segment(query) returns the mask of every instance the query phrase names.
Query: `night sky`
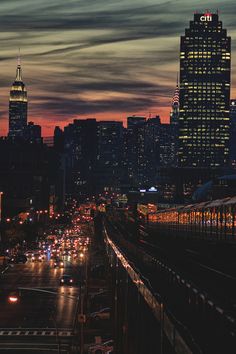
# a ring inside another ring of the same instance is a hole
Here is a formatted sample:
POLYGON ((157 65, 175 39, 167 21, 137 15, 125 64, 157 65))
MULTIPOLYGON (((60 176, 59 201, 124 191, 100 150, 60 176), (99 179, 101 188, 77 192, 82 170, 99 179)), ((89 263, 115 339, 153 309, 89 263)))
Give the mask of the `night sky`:
POLYGON ((8 108, 9 90, 15 76, 18 47, 21 48, 23 79, 27 87, 29 103, 28 119, 43 126, 43 135, 52 135, 54 125, 64 126, 75 118, 88 118, 125 120, 128 114, 150 115, 160 114, 163 121, 168 121, 171 101, 176 81, 176 76, 179 66, 179 40, 195 11, 204 12, 207 8, 213 12, 219 9, 220 18, 232 39, 232 84, 231 97, 236 99, 236 52, 235 42, 236 36, 236 0, 216 1, 177 0, 173 1, 148 0, 0 0, 0 41, 1 45, 0 68, 0 135, 6 134, 8 125, 8 108))

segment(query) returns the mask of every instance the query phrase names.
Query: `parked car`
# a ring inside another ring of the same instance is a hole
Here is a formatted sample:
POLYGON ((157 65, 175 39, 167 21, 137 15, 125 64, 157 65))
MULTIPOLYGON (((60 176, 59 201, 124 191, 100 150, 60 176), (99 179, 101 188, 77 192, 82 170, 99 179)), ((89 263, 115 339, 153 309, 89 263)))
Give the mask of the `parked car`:
POLYGON ((107 307, 108 308, 104 308, 96 312, 94 312, 90 314, 90 318, 94 319, 95 320, 108 320, 110 319, 111 309, 107 307))
POLYGON ((111 302, 111 298, 110 293, 108 290, 103 290, 96 293, 91 294, 90 297, 90 304, 92 311, 98 311, 98 309, 101 309, 105 307, 109 307, 111 302))
POLYGON ((91 354, 112 354, 114 351, 114 342, 113 340, 109 340, 109 341, 101 343, 100 343, 93 345, 88 348, 88 353, 91 354))

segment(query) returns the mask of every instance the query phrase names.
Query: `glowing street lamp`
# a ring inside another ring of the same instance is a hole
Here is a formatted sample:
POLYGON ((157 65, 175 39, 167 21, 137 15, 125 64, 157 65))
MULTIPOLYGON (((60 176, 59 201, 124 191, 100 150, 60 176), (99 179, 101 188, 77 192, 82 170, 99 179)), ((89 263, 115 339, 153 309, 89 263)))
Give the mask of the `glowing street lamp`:
POLYGON ((8 302, 12 304, 14 304, 18 302, 19 301, 19 297, 17 293, 15 292, 13 292, 9 294, 8 298, 8 302))

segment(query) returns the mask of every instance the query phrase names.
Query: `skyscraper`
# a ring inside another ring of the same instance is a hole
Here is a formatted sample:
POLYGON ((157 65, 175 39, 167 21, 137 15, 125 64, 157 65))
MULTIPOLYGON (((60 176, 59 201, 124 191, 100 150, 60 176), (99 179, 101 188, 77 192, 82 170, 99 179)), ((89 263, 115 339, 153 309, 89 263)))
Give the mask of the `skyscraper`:
POLYGON ((110 191, 118 191, 123 173, 122 165, 123 159, 123 150, 124 146, 123 135, 123 126, 122 122, 114 121, 101 121, 97 123, 98 131, 98 144, 97 167, 97 184, 99 192, 110 191))
POLYGON ((141 187, 147 185, 147 180, 146 176, 147 172, 146 144, 146 118, 138 116, 132 116, 127 118, 127 124, 126 143, 127 147, 126 151, 127 167, 128 180, 132 186, 141 187))
POLYGON ((231 165, 235 166, 234 167, 235 169, 236 165, 236 100, 234 99, 233 98, 230 102, 230 159, 231 165))
POLYGON ((178 141, 179 121, 179 90, 180 92, 178 78, 177 76, 177 82, 172 101, 171 114, 170 113, 171 138, 170 142, 172 150, 172 155, 173 159, 171 163, 172 166, 177 166, 177 161, 178 145, 178 141))
POLYGON ((12 138, 19 137, 24 137, 24 133, 27 126, 27 92, 24 84, 22 80, 22 72, 20 58, 18 58, 18 62, 15 81, 13 82, 10 93, 9 106, 9 131, 8 136, 12 138))
POLYGON ((177 76, 177 81, 176 86, 173 97, 172 102, 171 112, 170 117, 170 123, 176 125, 174 124, 178 124, 179 114, 179 85, 178 78, 177 76))
POLYGON ((33 122, 29 122, 27 126, 25 128, 24 132, 24 136, 25 140, 31 143, 42 143, 41 130, 41 126, 39 125, 34 124, 33 122))
POLYGON ((178 163, 180 167, 221 167, 227 164, 229 153, 229 116, 230 92, 231 39, 227 35, 226 30, 222 28, 222 23, 219 19, 218 14, 204 13, 199 14, 195 13, 193 21, 190 21, 190 27, 185 30, 185 35, 181 37, 180 54, 180 99, 178 163))
POLYGON ((64 139, 66 159, 66 176, 67 194, 75 196, 81 200, 86 197, 94 195, 96 188, 95 169, 97 158, 97 147, 98 143, 97 128, 97 123, 96 119, 91 118, 87 119, 75 119, 74 122, 64 128, 64 139))

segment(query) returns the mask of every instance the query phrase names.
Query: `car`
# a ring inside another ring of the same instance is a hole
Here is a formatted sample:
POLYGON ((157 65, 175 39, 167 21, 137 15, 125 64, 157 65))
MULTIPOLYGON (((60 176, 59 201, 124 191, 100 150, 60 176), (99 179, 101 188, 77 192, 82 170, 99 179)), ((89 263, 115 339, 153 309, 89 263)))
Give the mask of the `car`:
POLYGON ((67 285, 68 286, 73 286, 74 284, 74 280, 72 276, 64 274, 60 279, 60 285, 63 286, 67 285))
POLYGON ((101 343, 95 344, 89 347, 88 349, 88 353, 91 354, 110 354, 114 353, 114 342, 113 340, 109 340, 109 341, 101 343))
POLYGON ((100 310, 101 311, 94 312, 90 314, 90 318, 96 320, 109 320, 110 318, 111 313, 111 309, 109 308, 104 308, 100 310))
POLYGON ((111 295, 110 291, 103 289, 105 290, 98 291, 100 292, 92 293, 90 296, 90 302, 91 306, 98 308, 98 307, 101 308, 109 306, 109 302, 110 296, 111 295))
POLYGON ((110 292, 108 289, 100 288, 102 289, 98 289, 100 290, 96 292, 90 294, 91 299, 92 299, 102 296, 107 296, 111 293, 110 292))
POLYGON ((59 267, 60 268, 64 268, 64 264, 63 260, 58 260, 58 259, 54 261, 54 268, 59 267))
POLYGON ((23 254, 17 254, 10 258, 9 262, 11 263, 20 264, 18 263, 23 263, 23 264, 27 262, 27 257, 23 254))
POLYGON ((39 253, 36 253, 32 255, 31 260, 33 262, 41 262, 43 260, 43 256, 39 253))
POLYGON ((27 250, 25 254, 27 258, 31 258, 34 252, 33 250, 27 250))

